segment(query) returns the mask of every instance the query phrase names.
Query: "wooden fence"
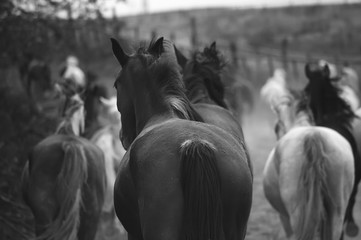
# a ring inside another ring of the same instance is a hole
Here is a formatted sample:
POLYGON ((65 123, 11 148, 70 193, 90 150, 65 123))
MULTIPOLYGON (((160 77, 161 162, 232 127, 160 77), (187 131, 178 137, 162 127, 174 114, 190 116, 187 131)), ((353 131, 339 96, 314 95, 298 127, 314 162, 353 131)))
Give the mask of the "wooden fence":
MULTIPOLYGON (((278 49, 263 48, 255 49, 248 49, 242 48, 236 41, 218 41, 217 46, 224 54, 229 63, 237 67, 242 78, 250 80, 256 85, 262 85, 273 73, 276 68, 283 68, 287 73, 287 80, 301 85, 306 81, 304 71, 304 67, 306 63, 323 59, 336 65, 339 71, 343 64, 347 62, 351 66, 361 75, 361 58, 334 54, 325 55, 319 54, 308 54, 291 51, 286 38, 280 44, 278 49)), ((197 23, 194 17, 189 20, 190 33, 186 42, 183 37, 179 42, 174 31, 167 36, 170 39, 186 54, 196 49, 201 49, 212 42, 211 38, 209 42, 201 42, 197 32, 197 23)), ((159 34, 158 29, 152 29, 148 35, 149 39, 140 39, 139 29, 128 29, 124 28, 120 37, 132 40, 148 40, 156 36, 160 35, 164 36, 164 34, 159 34)))

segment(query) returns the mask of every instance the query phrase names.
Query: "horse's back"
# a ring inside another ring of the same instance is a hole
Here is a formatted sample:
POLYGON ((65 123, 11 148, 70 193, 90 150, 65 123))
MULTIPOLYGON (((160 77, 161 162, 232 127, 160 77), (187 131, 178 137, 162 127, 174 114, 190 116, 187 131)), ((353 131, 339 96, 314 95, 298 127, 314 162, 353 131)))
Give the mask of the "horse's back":
POLYGON ((187 140, 200 139, 206 140, 215 146, 216 150, 216 155, 220 164, 235 164, 243 168, 246 172, 250 170, 247 153, 247 151, 241 143, 228 132, 224 131, 220 127, 209 124, 183 120, 173 120, 157 126, 140 134, 140 137, 136 139, 131 151, 136 151, 141 156, 149 156, 149 158, 156 157, 148 154, 158 154, 162 152, 163 157, 168 154, 170 155, 163 159, 169 159, 169 157, 176 156, 177 161, 179 147, 187 140), (158 147, 159 151, 155 151, 158 147))
POLYGON ((223 221, 227 228, 243 228, 247 222, 252 200, 252 175, 246 150, 234 137, 217 127, 207 124, 183 120, 171 120, 140 133, 131 146, 120 165, 115 186, 115 206, 119 218, 128 232, 135 233, 140 230, 139 219, 144 217, 143 209, 154 208, 157 216, 162 219, 168 219, 167 224, 174 224, 173 227, 177 228, 182 225, 182 212, 184 207, 182 187, 181 165, 181 148, 190 141, 199 140, 214 147, 216 162, 220 174, 222 193, 222 201, 224 209, 224 216, 223 221), (235 222, 242 222, 242 226, 234 226, 235 222))
POLYGON ((205 122, 216 126, 219 127, 229 133, 233 136, 240 142, 244 142, 244 137, 242 128, 240 124, 229 110, 223 108, 212 104, 211 104, 200 103, 192 105, 195 109, 202 117, 205 122))

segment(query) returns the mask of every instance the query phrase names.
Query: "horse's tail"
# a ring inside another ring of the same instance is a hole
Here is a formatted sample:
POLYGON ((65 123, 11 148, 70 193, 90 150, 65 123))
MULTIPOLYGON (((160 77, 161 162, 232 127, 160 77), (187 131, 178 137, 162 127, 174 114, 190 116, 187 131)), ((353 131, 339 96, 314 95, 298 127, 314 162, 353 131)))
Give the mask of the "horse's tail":
POLYGON ((80 213, 82 202, 82 186, 84 182, 86 182, 88 172, 87 171, 87 160, 85 154, 83 145, 74 141, 67 141, 62 144, 62 148, 64 152, 64 157, 61 169, 57 177, 57 199, 60 207, 56 218, 42 235, 37 239, 48 239, 52 240, 57 239, 77 240, 77 234, 80 221, 80 213))
POLYGON ((200 240, 211 240, 220 239, 223 231, 222 218, 223 213, 222 209, 221 192, 221 187, 220 174, 217 166, 215 154, 215 146, 206 140, 198 139, 191 139, 184 142, 181 146, 180 152, 181 154, 181 168, 182 188, 184 196, 185 212, 185 217, 184 221, 185 227, 185 239, 191 240, 195 239, 200 240))
POLYGON ((29 173, 30 169, 29 164, 30 159, 28 159, 25 164, 24 169, 23 167, 21 178, 21 182, 22 196, 24 201, 28 204, 27 189, 28 189, 29 173))
POLYGON ((330 195, 330 190, 328 186, 327 179, 328 157, 325 152, 325 142, 320 133, 313 133, 307 135, 304 141, 304 146, 305 160, 300 173, 299 190, 300 188, 298 199, 300 199, 299 206, 299 218, 295 228, 295 233, 296 239, 300 240, 313 239, 319 229, 321 240, 332 239, 332 212, 334 208, 332 199, 330 195))

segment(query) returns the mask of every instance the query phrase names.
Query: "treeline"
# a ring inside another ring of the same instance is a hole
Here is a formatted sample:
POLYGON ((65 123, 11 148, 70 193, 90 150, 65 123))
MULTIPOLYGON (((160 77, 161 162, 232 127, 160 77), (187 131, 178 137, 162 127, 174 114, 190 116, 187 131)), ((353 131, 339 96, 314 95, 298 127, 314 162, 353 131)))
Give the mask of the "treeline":
POLYGON ((2 68, 19 63, 26 54, 31 54, 37 57, 52 61, 58 59, 63 59, 67 54, 72 53, 83 59, 99 58, 110 53, 109 41, 109 37, 120 30, 125 23, 115 19, 79 19, 73 20, 44 17, 40 17, 34 14, 22 14, 20 15, 10 15, 0 20, 0 67, 2 68))

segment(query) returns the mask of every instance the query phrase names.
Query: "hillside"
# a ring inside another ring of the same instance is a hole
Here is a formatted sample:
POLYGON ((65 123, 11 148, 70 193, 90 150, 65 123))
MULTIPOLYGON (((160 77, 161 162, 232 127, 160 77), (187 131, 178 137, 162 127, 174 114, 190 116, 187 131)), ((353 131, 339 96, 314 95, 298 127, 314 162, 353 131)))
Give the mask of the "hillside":
POLYGON ((208 43, 215 39, 219 42, 232 40, 237 42, 238 46, 244 48, 279 48, 283 39, 287 38, 289 49, 294 51, 307 53, 308 52, 324 54, 336 54, 352 56, 359 56, 361 52, 361 4, 347 4, 343 5, 311 6, 258 9, 208 9, 170 12, 127 17, 120 19, 125 22, 126 27, 120 34, 132 37, 138 37, 148 40, 153 30, 159 35, 170 37, 172 34, 178 44, 190 45, 191 33, 191 19, 195 18, 198 41, 208 43))

